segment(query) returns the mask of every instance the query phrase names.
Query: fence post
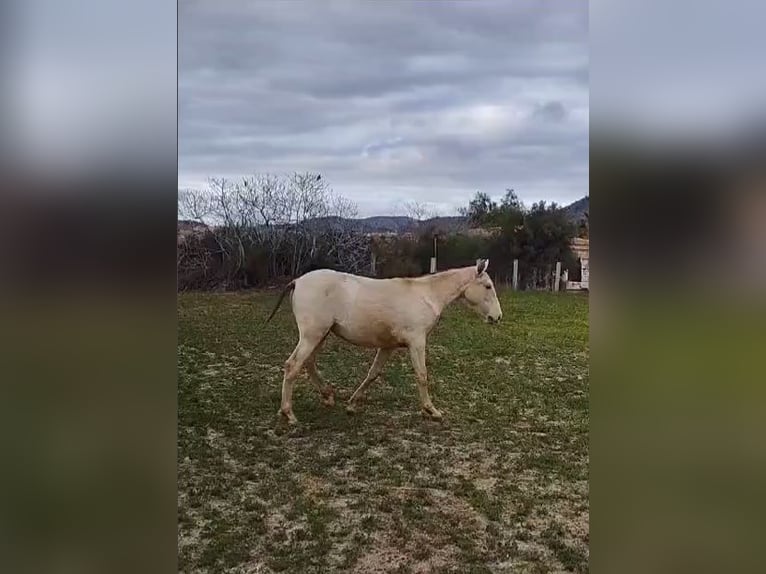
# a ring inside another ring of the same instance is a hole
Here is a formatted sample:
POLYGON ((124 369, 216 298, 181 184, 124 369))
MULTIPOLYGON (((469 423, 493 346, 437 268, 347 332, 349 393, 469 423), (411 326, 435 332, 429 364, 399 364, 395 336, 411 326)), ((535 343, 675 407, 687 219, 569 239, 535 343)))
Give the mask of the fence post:
POLYGON ((436 273, 437 267, 437 235, 434 233, 432 237, 433 241, 433 255, 430 259, 430 273, 432 274, 436 273))
POLYGON ((513 289, 514 291, 518 290, 518 259, 514 259, 513 264, 513 276, 512 281, 513 289))
POLYGON ((556 262, 554 282, 553 288, 554 286, 554 292, 558 292, 559 290, 560 279, 561 269, 561 263, 562 262, 558 261, 556 262))

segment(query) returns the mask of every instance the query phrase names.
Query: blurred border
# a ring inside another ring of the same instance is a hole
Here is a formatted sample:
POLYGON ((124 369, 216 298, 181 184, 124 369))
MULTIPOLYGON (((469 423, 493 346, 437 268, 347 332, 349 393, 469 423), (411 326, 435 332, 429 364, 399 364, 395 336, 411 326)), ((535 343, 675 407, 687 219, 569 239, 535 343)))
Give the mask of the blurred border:
POLYGON ((762 367, 766 338, 766 102, 766 83, 757 71, 766 42, 755 23, 764 21, 764 6, 753 2, 681 2, 670 4, 655 2, 591 3, 591 243, 593 267, 591 298, 591 567, 595 572, 764 571, 766 562, 761 551, 766 463, 762 441, 766 425, 762 367))
POLYGON ((3 368, 0 377, 0 416, 3 469, 0 520, 0 569, 6 572, 167 572, 176 570, 176 288, 175 255, 177 176, 177 3, 165 1, 114 2, 29 0, 5 4, 2 71, 2 177, 0 181, 0 306, 3 368))

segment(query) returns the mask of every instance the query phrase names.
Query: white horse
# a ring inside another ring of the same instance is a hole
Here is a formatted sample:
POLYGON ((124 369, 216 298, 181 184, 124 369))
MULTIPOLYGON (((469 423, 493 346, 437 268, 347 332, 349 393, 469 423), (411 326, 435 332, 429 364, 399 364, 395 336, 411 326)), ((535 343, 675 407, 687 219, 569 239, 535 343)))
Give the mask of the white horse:
POLYGON ((378 377, 386 361, 397 348, 408 347, 416 376, 422 413, 441 420, 442 415, 433 405, 428 390, 425 349, 427 336, 439 319, 445 307, 460 297, 489 322, 496 323, 502 318, 502 312, 493 283, 486 271, 489 260, 480 260, 476 265, 414 278, 375 279, 324 269, 312 271, 290 282, 282 292, 267 322, 271 320, 288 292, 292 291, 292 308, 299 332, 299 342, 285 364, 280 412, 292 424, 298 422, 292 410, 293 383, 304 367, 321 396, 323 405, 334 405, 334 388, 322 380, 316 368, 316 356, 330 331, 352 344, 378 349, 369 373, 348 401, 347 412, 354 413, 368 386, 378 377))

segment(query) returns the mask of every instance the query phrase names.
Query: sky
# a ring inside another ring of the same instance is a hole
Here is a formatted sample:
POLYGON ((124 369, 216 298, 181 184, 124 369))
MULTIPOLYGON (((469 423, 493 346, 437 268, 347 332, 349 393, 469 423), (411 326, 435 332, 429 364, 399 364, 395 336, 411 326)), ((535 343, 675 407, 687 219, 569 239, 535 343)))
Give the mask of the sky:
POLYGON ((766 3, 749 0, 688 0, 660 1, 590 0, 590 17, 592 133, 594 139, 602 124, 618 125, 625 132, 654 144, 670 141, 717 144, 736 138, 745 131, 764 127, 766 118, 766 74, 762 73, 766 38, 762 28, 766 17, 766 3))
POLYGON ((204 188, 209 177, 234 178, 263 173, 317 172, 338 193, 356 202, 361 216, 402 213, 403 203, 416 200, 443 215, 455 214, 479 190, 498 197, 511 187, 525 203, 544 200, 567 204, 588 194, 589 82, 588 20, 587 2, 492 1, 452 2, 343 2, 233 1, 222 2, 184 1, 179 5, 179 188, 204 188))

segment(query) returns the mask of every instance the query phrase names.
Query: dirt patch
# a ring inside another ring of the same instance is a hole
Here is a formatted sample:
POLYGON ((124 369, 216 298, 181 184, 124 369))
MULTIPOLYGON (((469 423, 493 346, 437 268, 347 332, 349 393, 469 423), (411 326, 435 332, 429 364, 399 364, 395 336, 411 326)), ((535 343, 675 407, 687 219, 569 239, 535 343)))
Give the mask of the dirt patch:
POLYGON ((383 574, 393 572, 409 563, 409 559, 404 553, 383 540, 382 537, 376 537, 375 542, 371 548, 363 553, 357 560, 351 571, 353 574, 383 574))

